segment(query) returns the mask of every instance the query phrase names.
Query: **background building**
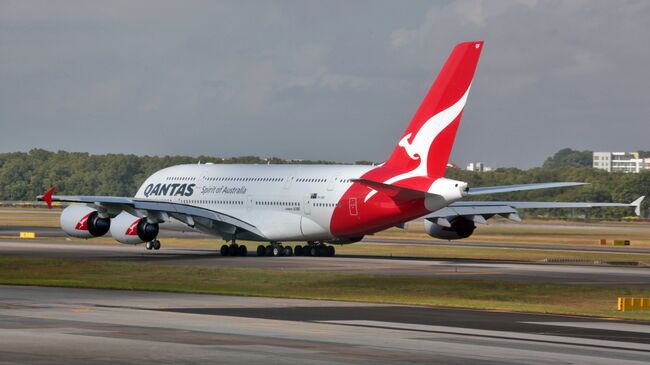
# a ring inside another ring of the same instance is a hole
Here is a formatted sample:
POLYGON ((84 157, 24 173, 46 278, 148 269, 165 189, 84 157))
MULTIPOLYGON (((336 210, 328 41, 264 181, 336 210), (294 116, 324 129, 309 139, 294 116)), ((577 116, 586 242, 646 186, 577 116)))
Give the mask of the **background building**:
POLYGON ((481 162, 473 162, 469 164, 468 164, 466 169, 467 171, 482 172, 486 172, 494 170, 490 167, 486 166, 481 162))
POLYGON ((593 152, 593 168, 602 169, 611 172, 615 172, 638 173, 646 168, 650 159, 641 159, 638 152, 593 152))

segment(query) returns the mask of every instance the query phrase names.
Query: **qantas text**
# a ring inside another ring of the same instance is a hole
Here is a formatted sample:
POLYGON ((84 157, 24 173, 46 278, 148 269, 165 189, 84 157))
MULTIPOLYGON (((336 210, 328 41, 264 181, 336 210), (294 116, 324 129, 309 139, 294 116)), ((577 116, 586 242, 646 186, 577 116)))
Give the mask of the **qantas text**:
POLYGON ((150 184, 145 188, 144 193, 144 197, 155 196, 191 196, 194 191, 195 184, 182 184, 175 183, 171 184, 150 184))

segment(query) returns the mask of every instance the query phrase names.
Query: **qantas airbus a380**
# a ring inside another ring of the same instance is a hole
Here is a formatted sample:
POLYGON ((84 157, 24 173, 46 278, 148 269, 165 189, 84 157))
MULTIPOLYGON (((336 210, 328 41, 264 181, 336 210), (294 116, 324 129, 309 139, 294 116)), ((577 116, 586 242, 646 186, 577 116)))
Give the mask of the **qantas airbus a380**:
POLYGON ((295 246, 295 255, 334 255, 334 247, 325 243, 342 244, 357 242, 365 236, 421 217, 425 218, 425 228, 431 236, 444 239, 465 238, 472 234, 476 225, 497 214, 518 221, 516 208, 566 208, 604 206, 639 206, 640 199, 630 204, 596 203, 475 202, 460 200, 468 196, 547 188, 575 186, 583 183, 549 183, 473 188, 469 188, 467 183, 445 178, 444 173, 483 45, 482 41, 459 43, 453 50, 415 115, 387 161, 379 166, 333 165, 227 165, 202 164, 174 166, 160 170, 147 178, 134 197, 80 196, 53 196, 53 189, 38 198, 51 205, 52 201, 82 203, 65 208, 61 216, 61 228, 71 236, 86 238, 102 236, 109 232, 117 241, 127 244, 146 243, 147 249, 160 249, 160 242, 156 239, 161 225, 185 230, 189 228, 224 238, 231 245, 223 245, 221 251, 225 255, 246 255, 246 246, 236 244, 237 239, 268 242, 258 247, 258 255, 290 255, 294 253, 290 246, 282 247, 282 242, 296 241, 307 242, 305 246, 295 246))

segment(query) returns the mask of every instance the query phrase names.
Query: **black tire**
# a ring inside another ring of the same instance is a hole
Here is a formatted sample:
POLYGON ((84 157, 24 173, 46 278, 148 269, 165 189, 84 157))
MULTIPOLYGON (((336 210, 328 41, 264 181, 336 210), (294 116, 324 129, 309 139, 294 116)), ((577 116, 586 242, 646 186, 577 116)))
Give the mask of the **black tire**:
POLYGON ((316 246, 310 246, 308 252, 309 252, 309 256, 318 256, 318 250, 316 246))
POLYGON ((231 244, 228 249, 229 250, 228 254, 230 255, 228 256, 237 256, 238 254, 239 246, 235 244, 231 244))
POLYGON ((266 256, 273 256, 273 246, 269 245, 267 245, 265 249, 266 252, 265 253, 266 256))
POLYGON ((145 247, 147 250, 151 250, 152 248, 152 244, 151 242, 147 242, 145 243, 145 247))
POLYGON ((303 247, 300 245, 296 245, 294 249, 294 255, 297 256, 303 256, 303 247))
POLYGON ((282 251, 280 247, 276 246, 272 246, 272 256, 277 257, 282 255, 282 251))
POLYGON ((327 256, 327 247, 325 246, 318 246, 316 252, 319 257, 327 256))
POLYGON ((266 255, 266 247, 262 245, 259 245, 257 248, 257 256, 262 257, 266 255))
POLYGON ((327 256, 329 257, 333 257, 335 254, 335 247, 333 246, 327 246, 327 256))
POLYGON ((284 247, 284 256, 293 256, 293 250, 291 246, 288 246, 284 247))
POLYGON ((154 241, 153 242, 153 248, 154 250, 158 250, 161 248, 161 244, 160 241, 156 240, 154 241))
POLYGON ((247 247, 244 245, 240 245, 237 251, 239 257, 240 256, 247 256, 247 247))
POLYGON ((224 245, 226 244, 222 245, 220 251, 222 256, 228 256, 229 254, 229 249, 228 245, 224 245))

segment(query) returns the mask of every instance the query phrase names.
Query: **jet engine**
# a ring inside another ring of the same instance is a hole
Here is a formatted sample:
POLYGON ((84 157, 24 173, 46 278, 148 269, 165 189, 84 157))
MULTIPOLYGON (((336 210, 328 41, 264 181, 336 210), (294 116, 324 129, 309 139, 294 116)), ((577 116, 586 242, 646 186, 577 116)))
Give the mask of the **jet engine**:
POLYGON ((64 232, 71 236, 81 238, 91 238, 105 235, 109 230, 111 226, 110 218, 106 217, 100 217, 98 211, 85 205, 72 205, 64 209, 60 217, 60 225, 64 232))
POLYGON ((473 221, 460 216, 457 216, 451 219, 447 219, 452 227, 446 227, 426 219, 424 221, 425 230, 430 236, 441 239, 450 240, 461 239, 469 237, 473 232, 476 227, 473 221))
POLYGON ((114 239, 123 244, 139 244, 145 242, 153 241, 157 236, 159 232, 159 225, 156 223, 149 223, 145 217, 136 217, 124 211, 123 211, 112 220, 110 231, 114 239))

